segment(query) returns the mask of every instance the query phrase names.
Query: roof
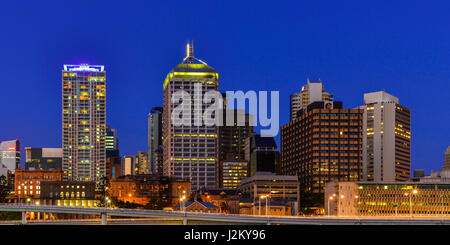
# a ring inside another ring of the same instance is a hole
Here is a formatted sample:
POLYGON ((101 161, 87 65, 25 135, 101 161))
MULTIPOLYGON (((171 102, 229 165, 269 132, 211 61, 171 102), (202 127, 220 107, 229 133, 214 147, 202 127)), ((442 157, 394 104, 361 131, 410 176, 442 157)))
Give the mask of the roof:
POLYGON ((215 69, 206 64, 193 64, 187 63, 189 64, 181 63, 179 64, 170 71, 173 72, 210 72, 214 73, 216 72, 215 69))
POLYGON ((182 61, 182 62, 173 68, 169 73, 163 83, 163 88, 165 88, 170 78, 201 78, 209 78, 218 79, 218 74, 215 69, 211 67, 205 62, 193 56, 193 44, 187 44, 187 53, 186 57, 182 61))
POLYGON ((216 71, 211 67, 207 65, 207 63, 195 57, 194 56, 194 50, 193 43, 188 43, 186 47, 186 56, 180 64, 179 64, 174 68, 173 68, 171 72, 211 72, 215 73, 216 71))
POLYGON ((255 146, 258 147, 272 147, 277 148, 277 145, 273 137, 261 137, 261 135, 257 134, 255 134, 254 137, 255 146))
MULTIPOLYGON (((217 206, 210 202, 205 202, 193 201, 183 202, 185 208, 186 208, 194 204, 194 203, 198 203, 205 207, 206 208, 218 208, 217 206)), ((177 204, 174 208, 180 208, 180 204, 181 203, 177 204)))
POLYGON ((198 191, 201 195, 205 194, 212 195, 224 195, 222 194, 229 195, 238 195, 242 192, 240 190, 236 189, 211 189, 203 188, 198 191))

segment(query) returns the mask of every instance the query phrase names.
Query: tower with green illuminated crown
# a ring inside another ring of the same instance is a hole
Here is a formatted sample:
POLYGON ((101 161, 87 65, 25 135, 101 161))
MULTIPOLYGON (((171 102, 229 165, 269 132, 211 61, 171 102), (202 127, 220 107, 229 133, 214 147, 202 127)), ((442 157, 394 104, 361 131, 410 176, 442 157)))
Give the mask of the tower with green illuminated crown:
POLYGON ((180 178, 189 178, 191 183, 191 189, 196 190, 203 187, 215 187, 215 182, 218 148, 218 130, 216 126, 207 126, 202 123, 198 124, 198 113, 202 114, 209 105, 203 102, 203 94, 207 91, 211 90, 218 91, 219 87, 219 75, 215 70, 203 61, 193 57, 193 44, 187 44, 187 54, 183 61, 169 72, 163 84, 163 152, 163 169, 164 175, 180 178), (173 94, 181 91, 191 97, 191 103, 186 110, 191 112, 189 116, 185 121, 183 125, 178 125, 172 121, 172 115, 175 109, 180 105, 179 100, 173 100, 173 94), (198 93, 198 88, 201 88, 201 93, 198 93))

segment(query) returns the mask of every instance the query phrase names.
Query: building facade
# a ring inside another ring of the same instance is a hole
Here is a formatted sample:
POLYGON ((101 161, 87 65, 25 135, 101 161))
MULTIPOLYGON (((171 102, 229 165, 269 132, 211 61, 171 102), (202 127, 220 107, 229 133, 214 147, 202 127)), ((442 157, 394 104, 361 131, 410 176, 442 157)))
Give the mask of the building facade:
POLYGON ((245 113, 245 110, 233 109, 234 110, 229 109, 227 110, 223 110, 222 116, 223 126, 219 126, 219 162, 217 170, 216 168, 217 178, 216 184, 218 188, 227 188, 234 189, 239 187, 242 180, 248 177, 248 160, 245 159, 245 153, 246 139, 253 134, 253 126, 250 126, 250 122, 254 119, 251 115, 245 113), (231 121, 226 124, 227 120, 231 121))
POLYGON ((323 196, 325 184, 330 181, 336 180, 345 181, 362 181, 362 126, 363 110, 357 109, 343 109, 341 102, 333 102, 332 104, 321 102, 315 102, 300 111, 299 117, 281 127, 281 147, 282 153, 280 170, 280 174, 287 175, 298 176, 300 182, 302 207, 320 207, 323 203, 323 196))
POLYGON ((209 107, 216 103, 203 103, 203 95, 207 92, 213 92, 218 93, 219 85, 219 75, 215 70, 204 62, 194 57, 193 52, 193 47, 187 44, 187 55, 182 62, 170 71, 165 80, 163 86, 164 95, 163 100, 164 104, 163 109, 163 169, 164 175, 179 178, 189 178, 191 182, 191 188, 194 190, 203 187, 215 187, 216 181, 216 169, 218 162, 218 129, 214 123, 210 126, 209 122, 205 123, 207 119, 202 117, 202 113, 209 107), (183 97, 183 103, 175 103, 172 101, 179 101, 181 93, 183 97), (172 120, 172 116, 177 117, 176 121, 172 120), (180 114, 180 109, 185 110, 180 114))
POLYGON ((299 201, 299 192, 300 188, 298 180, 296 176, 283 176, 268 172, 258 172, 257 174, 244 180, 239 188, 243 194, 247 193, 254 203, 256 201, 262 196, 270 195, 270 199, 289 199, 295 201, 299 201))
POLYGON ((447 148, 444 154, 444 168, 450 169, 450 146, 448 147, 447 148))
POLYGON ((364 132, 363 145, 364 180, 377 182, 384 181, 390 182, 395 181, 406 181, 410 179, 411 165, 410 151, 411 143, 411 125, 410 110, 399 104, 399 99, 383 91, 379 92, 369 93, 364 94, 364 105, 359 108, 364 109, 363 132, 364 132))
POLYGON ((274 138, 272 137, 263 137, 258 134, 254 134, 246 138, 245 150, 246 158, 248 162, 248 176, 254 176, 258 172, 269 172, 276 173, 280 162, 280 154, 274 138))
POLYGON ((123 175, 135 175, 139 174, 139 160, 138 156, 132 155, 128 155, 123 157, 123 175))
POLYGON ((94 207, 99 203, 95 198, 95 182, 79 181, 42 181, 41 184, 40 203, 44 205, 52 205, 72 207, 94 207))
POLYGON ((307 106, 311 103, 316 101, 331 102, 333 101, 333 95, 325 91, 322 83, 320 80, 316 81, 310 81, 308 78, 306 86, 304 85, 299 93, 293 94, 290 97, 290 120, 296 119, 298 111, 307 106))
POLYGON ((20 144, 19 140, 12 140, 8 141, 4 141, 0 142, 0 164, 1 164, 7 168, 13 174, 16 168, 21 168, 20 151, 20 144))
POLYGON ((106 125, 106 129, 105 144, 106 151, 110 151, 119 150, 119 140, 117 134, 117 130, 112 128, 108 125, 106 125))
POLYGON ((343 216, 407 216, 411 217, 428 216, 446 217, 450 216, 450 183, 428 183, 406 182, 329 182, 326 187, 324 195, 325 214, 343 216))
POLYGON ((62 82, 63 86, 62 93, 63 109, 62 122, 63 168, 66 180, 75 181, 95 181, 98 185, 102 177, 106 176, 106 146, 105 142, 106 130, 106 72, 103 66, 81 64, 83 65, 64 65, 64 69, 62 72, 62 82))
POLYGON ((158 166, 157 162, 156 151, 162 148, 162 141, 163 137, 162 132, 163 126, 162 128, 163 120, 163 107, 153 107, 150 112, 148 116, 148 153, 150 165, 150 173, 163 173, 158 171, 162 170, 158 166))
POLYGON ((174 206, 178 201, 183 192, 186 193, 190 193, 190 184, 188 179, 179 179, 158 175, 151 174, 147 175, 122 176, 118 178, 111 180, 110 189, 110 195, 117 198, 120 201, 145 205, 151 201, 159 200, 164 202, 166 206, 174 206))
POLYGON ((44 170, 57 169, 62 169, 62 148, 43 148, 25 147, 25 170, 40 169, 44 170))
POLYGON ((146 152, 138 151, 138 158, 139 174, 150 174, 151 172, 151 166, 148 153, 146 152))
MULTIPOLYGON (((49 170, 28 170, 16 169, 15 174, 15 181, 14 185, 15 195, 19 198, 39 198, 41 191, 41 182, 48 181, 61 181, 63 177, 63 173, 61 169, 49 170)), ((25 200, 20 201, 25 203, 25 200)))

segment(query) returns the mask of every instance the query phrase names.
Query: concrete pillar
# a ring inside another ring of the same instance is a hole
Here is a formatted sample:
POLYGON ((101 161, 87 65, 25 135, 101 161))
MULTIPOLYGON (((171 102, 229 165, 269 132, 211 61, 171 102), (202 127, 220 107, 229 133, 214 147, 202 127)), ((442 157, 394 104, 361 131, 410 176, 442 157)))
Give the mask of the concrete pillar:
POLYGON ((107 225, 107 214, 106 213, 102 213, 101 217, 102 215, 101 219, 102 217, 102 225, 107 225))
POLYGON ((22 211, 22 225, 25 225, 26 223, 26 212, 24 211, 22 211))
POLYGON ((185 216, 185 218, 183 218, 183 225, 187 225, 188 224, 188 220, 185 216))

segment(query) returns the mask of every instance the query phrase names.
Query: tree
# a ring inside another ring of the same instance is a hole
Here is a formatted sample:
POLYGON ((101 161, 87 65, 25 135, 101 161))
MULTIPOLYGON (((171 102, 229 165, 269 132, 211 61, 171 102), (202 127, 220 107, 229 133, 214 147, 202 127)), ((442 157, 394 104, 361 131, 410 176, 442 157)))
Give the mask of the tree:
POLYGON ((161 199, 151 199, 144 207, 144 209, 158 210, 162 210, 166 205, 166 201, 165 201, 161 199))
POLYGON ((6 198, 9 193, 9 188, 6 176, 2 175, 1 177, 0 175, 0 203, 2 203, 6 202, 6 198))

